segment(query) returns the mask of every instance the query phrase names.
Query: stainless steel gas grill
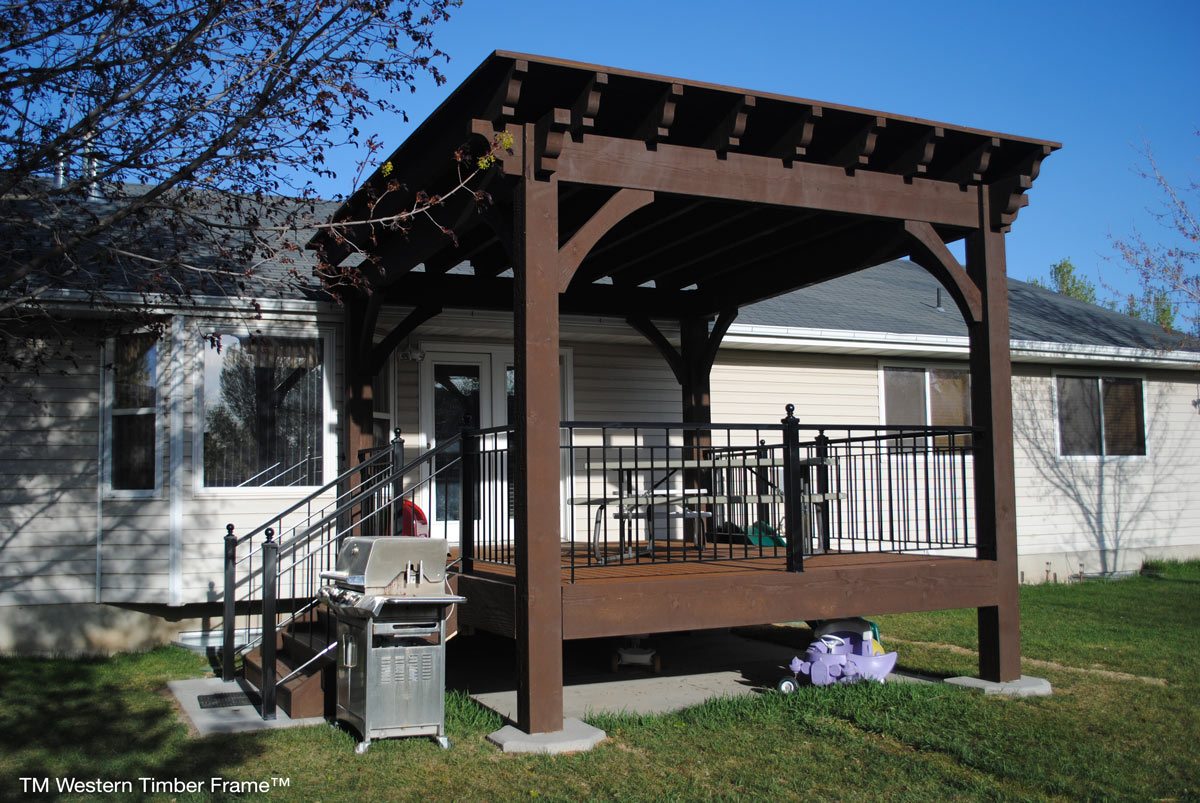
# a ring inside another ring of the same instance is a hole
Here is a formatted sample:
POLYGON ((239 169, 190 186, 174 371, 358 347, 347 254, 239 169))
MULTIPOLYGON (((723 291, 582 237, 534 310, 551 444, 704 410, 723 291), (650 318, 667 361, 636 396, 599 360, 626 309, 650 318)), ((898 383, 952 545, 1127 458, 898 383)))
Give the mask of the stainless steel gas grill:
POLYGON ((447 544, 446 540, 387 536, 347 538, 340 549, 336 571, 321 574, 333 583, 320 588, 319 596, 335 616, 338 645, 337 672, 337 717, 362 735, 355 752, 365 753, 372 739, 425 735, 434 737, 443 748, 448 747, 444 723, 445 649, 445 622, 452 604, 465 602, 465 598, 447 593, 445 579, 447 544))

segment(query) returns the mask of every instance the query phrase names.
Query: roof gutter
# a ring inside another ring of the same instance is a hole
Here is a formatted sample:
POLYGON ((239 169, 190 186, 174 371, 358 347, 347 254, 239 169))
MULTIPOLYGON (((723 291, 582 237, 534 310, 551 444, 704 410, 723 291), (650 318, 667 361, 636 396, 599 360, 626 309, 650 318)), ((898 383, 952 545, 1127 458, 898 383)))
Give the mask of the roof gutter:
MULTIPOLYGON (((868 354, 944 358, 965 358, 970 354, 968 337, 866 331, 751 325, 734 323, 722 343, 723 348, 751 350, 771 350, 818 353, 868 354)), ((1074 344, 1013 339, 1010 344, 1013 362, 1084 362, 1123 363, 1179 369, 1200 369, 1200 351, 1164 350, 1100 345, 1074 344)))

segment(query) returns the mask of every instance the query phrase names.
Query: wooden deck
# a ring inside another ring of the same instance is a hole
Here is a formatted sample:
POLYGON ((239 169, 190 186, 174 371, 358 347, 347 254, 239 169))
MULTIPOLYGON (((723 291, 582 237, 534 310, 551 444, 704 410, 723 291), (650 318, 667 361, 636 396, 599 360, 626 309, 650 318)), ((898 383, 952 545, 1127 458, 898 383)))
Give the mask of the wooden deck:
MULTIPOLYGON (((570 639, 730 627, 775 622, 994 605, 997 598, 996 563, 972 558, 888 553, 849 553, 806 556, 803 573, 787 573, 783 556, 738 560, 646 560, 601 566, 576 566, 572 583, 570 567, 562 569, 561 597, 564 639, 570 639)), ((514 635, 515 571, 511 565, 477 563, 473 572, 459 577, 458 588, 469 600, 459 611, 460 623, 507 636, 514 635)))

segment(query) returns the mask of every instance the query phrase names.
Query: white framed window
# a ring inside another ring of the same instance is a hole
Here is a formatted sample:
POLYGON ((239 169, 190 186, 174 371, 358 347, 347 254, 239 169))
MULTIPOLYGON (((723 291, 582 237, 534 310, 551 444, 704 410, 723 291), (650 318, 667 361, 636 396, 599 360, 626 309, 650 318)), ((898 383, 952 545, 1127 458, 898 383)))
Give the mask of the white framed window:
POLYGON ((885 424, 917 426, 971 426, 970 374, 965 367, 941 366, 882 365, 881 370, 881 387, 883 402, 883 420, 885 424))
POLYGON ((150 496, 161 492, 162 478, 160 451, 162 423, 158 385, 159 351, 157 336, 152 333, 143 332, 116 336, 106 342, 106 374, 104 386, 105 417, 104 450, 104 484, 110 494, 116 496, 150 496))
POLYGON ((1146 429, 1143 382, 1140 377, 1099 374, 1069 374, 1055 373, 1054 390, 1059 457, 1140 457, 1146 455, 1146 429))
MULTIPOLYGON (((972 425, 969 369, 951 365, 931 366, 897 365, 881 365, 880 386, 882 401, 882 420, 885 425, 966 427, 972 425)), ((951 438, 947 436, 938 436, 935 444, 940 446, 949 445, 951 438)), ((953 438, 956 445, 969 444, 969 436, 964 435, 953 438)))
POLYGON ((325 331, 297 331, 277 327, 268 334, 220 331, 205 338, 197 396, 196 454, 198 487, 207 491, 241 489, 313 489, 335 477, 337 446, 331 398, 332 337, 325 331))

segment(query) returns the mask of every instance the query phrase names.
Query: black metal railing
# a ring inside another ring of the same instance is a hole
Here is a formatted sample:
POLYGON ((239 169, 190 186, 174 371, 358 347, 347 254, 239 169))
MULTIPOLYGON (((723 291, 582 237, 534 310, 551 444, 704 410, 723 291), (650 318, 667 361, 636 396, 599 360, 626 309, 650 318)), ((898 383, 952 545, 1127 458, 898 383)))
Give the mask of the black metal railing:
POLYGON ((292 677, 276 678, 274 652, 280 631, 306 646, 316 659, 325 654, 333 638, 331 620, 315 615, 322 572, 334 570, 340 541, 348 535, 394 535, 450 537, 451 519, 430 520, 430 510, 459 494, 458 483, 444 481, 460 467, 462 436, 455 436, 411 461, 404 463, 404 443, 397 429, 393 443, 361 451, 358 465, 241 537, 235 534, 233 525, 227 525, 225 537, 225 578, 222 674, 227 681, 236 675, 236 657, 261 644, 263 718, 273 718, 275 687, 292 677))
POLYGON ((905 552, 974 547, 972 428, 966 427, 799 425, 790 406, 780 425, 599 422, 564 422, 562 439, 564 488, 564 566, 574 581, 576 572, 594 567, 651 562, 784 559, 789 570, 801 571, 806 556, 820 553, 905 552))
POLYGON ((463 431, 462 438, 461 502, 460 507, 462 569, 471 572, 477 563, 510 564, 514 561, 513 527, 515 500, 514 485, 508 468, 513 427, 501 426, 488 429, 463 431))

